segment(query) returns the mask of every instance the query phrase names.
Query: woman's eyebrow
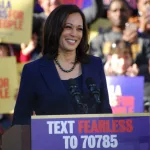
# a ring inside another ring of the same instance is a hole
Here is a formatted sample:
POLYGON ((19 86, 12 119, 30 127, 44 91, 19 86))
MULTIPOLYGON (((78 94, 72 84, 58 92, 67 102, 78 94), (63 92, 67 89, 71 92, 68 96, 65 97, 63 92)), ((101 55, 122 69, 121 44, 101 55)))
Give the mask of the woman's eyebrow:
MULTIPOLYGON (((66 23, 66 25, 69 24, 69 25, 74 26, 72 23, 66 23)), ((76 25, 78 26, 83 28, 83 25, 76 25)))

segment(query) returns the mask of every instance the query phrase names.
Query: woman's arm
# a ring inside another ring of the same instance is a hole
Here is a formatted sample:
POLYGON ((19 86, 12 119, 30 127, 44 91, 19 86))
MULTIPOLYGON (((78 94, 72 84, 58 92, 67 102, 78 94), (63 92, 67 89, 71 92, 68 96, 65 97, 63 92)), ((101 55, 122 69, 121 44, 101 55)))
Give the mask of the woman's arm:
POLYGON ((26 124, 30 124, 31 120, 31 116, 33 111, 33 104, 35 96, 34 91, 35 86, 34 85, 33 73, 31 73, 31 67, 29 70, 28 65, 25 65, 23 69, 20 85, 19 91, 15 107, 13 119, 13 123, 12 123, 13 125, 18 124, 22 125, 26 124))
POLYGON ((100 76, 101 80, 100 89, 100 95, 101 103, 102 103, 100 107, 100 112, 103 113, 112 113, 112 111, 111 107, 109 103, 109 99, 107 86, 105 72, 104 74, 104 69, 101 59, 99 59, 100 61, 99 60, 99 65, 98 65, 100 69, 100 76))

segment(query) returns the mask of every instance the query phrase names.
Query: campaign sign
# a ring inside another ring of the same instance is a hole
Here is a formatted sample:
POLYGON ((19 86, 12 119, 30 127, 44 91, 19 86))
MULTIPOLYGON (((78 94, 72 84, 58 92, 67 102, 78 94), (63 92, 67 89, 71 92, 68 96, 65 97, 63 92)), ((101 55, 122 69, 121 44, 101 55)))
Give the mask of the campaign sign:
POLYGON ((123 113, 142 113, 144 108, 144 77, 136 77, 118 76, 108 76, 106 77, 108 90, 110 104, 114 114, 123 113))
POLYGON ((83 9, 87 7, 91 7, 92 5, 92 0, 62 0, 61 2, 64 4, 74 4, 78 6, 79 8, 83 9))
POLYGON ((136 114, 126 116, 124 115, 120 116, 114 115, 106 115, 84 115, 52 116, 33 116, 31 123, 31 132, 32 150, 80 150, 84 149, 89 150, 93 149, 94 150, 125 150, 150 150, 150 114, 143 114, 134 115, 136 114))
POLYGON ((26 44, 31 40, 32 28, 33 9, 33 6, 34 0, 21 0, 23 1, 17 0, 0 0, 0 44, 1 42, 6 43, 16 43, 14 44, 26 43, 26 44))
POLYGON ((0 58, 0 114, 8 114, 13 112, 16 101, 15 99, 16 91, 18 88, 17 72, 17 68, 16 57, 12 56, 10 57, 4 57, 0 58))

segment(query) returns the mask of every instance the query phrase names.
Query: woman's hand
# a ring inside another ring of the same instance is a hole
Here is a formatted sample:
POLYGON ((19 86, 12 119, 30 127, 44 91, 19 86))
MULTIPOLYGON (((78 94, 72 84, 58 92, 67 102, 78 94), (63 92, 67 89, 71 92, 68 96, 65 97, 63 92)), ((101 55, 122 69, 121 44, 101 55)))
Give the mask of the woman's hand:
POLYGON ((137 41, 138 35, 137 29, 137 25, 133 23, 127 23, 126 26, 125 30, 123 32, 123 37, 122 37, 124 41, 131 43, 133 43, 137 41))
POLYGON ((127 75, 131 77, 137 76, 139 72, 139 68, 138 67, 136 64, 134 64, 128 68, 126 74, 127 75))
POLYGON ((109 76, 113 75, 113 71, 111 67, 111 61, 108 59, 105 64, 104 67, 105 74, 108 76, 111 75, 109 76))

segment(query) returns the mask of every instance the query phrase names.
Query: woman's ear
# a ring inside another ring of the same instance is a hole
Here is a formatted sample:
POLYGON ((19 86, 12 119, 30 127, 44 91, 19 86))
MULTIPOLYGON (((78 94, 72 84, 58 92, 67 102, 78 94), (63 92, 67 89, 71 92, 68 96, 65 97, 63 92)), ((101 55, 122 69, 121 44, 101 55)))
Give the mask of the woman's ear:
POLYGON ((110 16, 110 10, 107 10, 107 17, 109 20, 110 16))

